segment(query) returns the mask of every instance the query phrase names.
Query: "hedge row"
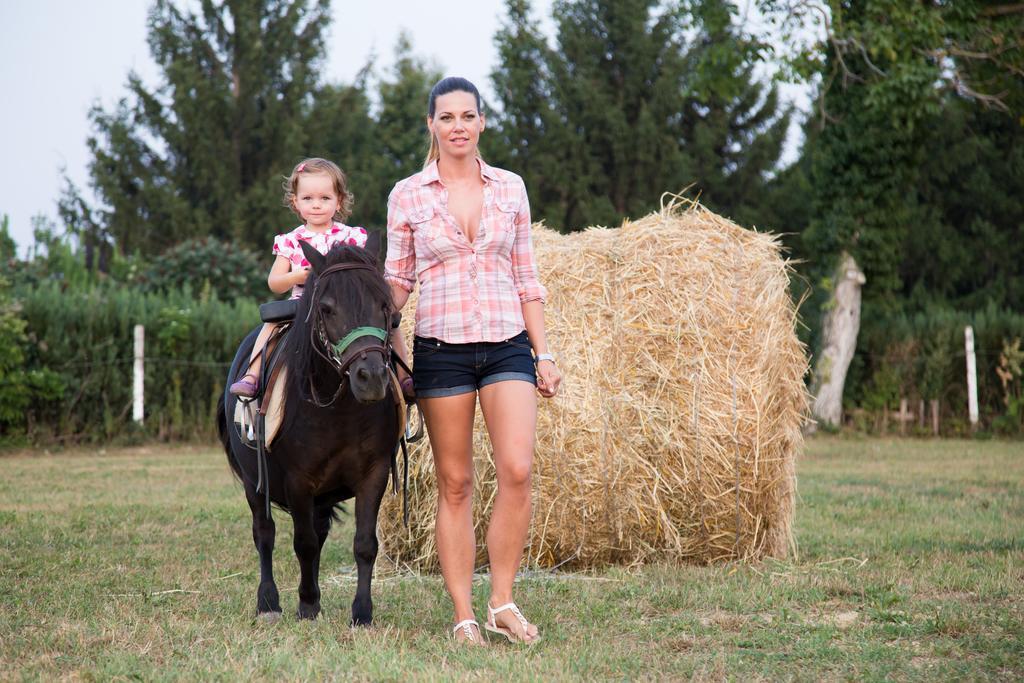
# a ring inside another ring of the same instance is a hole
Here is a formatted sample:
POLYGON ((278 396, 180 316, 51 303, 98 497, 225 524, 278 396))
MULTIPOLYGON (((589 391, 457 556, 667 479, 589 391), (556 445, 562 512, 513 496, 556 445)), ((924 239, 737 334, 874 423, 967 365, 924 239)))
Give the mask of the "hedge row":
MULTIPOLYGON (((0 439, 35 442, 120 442, 143 436, 166 438, 213 438, 216 401, 238 342, 258 324, 257 301, 222 302, 208 292, 193 293, 187 289, 148 294, 135 287, 104 285, 75 290, 49 280, 19 292, 15 306, 0 300, 0 352, 9 363, 0 365, 0 439), (145 420, 141 429, 132 422, 133 327, 138 323, 146 327, 145 420)), ((865 430, 878 427, 877 415, 897 410, 901 398, 907 398, 916 409, 919 400, 939 399, 945 434, 968 432, 964 329, 968 324, 974 328, 982 428, 1003 434, 1024 434, 1024 401, 1021 397, 1020 352, 1008 383, 1001 381, 996 369, 1016 339, 1024 339, 1024 314, 992 308, 972 314, 942 310, 864 322, 847 382, 846 406, 850 415, 869 416, 855 425, 865 430)))
POLYGON ((224 385, 228 367, 240 340, 259 323, 256 302, 244 300, 227 303, 207 294, 195 295, 187 289, 162 293, 146 293, 137 288, 109 286, 76 291, 62 288, 59 283, 45 282, 19 294, 20 316, 25 322, 25 360, 27 368, 45 368, 58 374, 64 387, 58 400, 34 400, 22 425, 8 425, 8 432, 20 433, 31 442, 63 441, 84 442, 122 440, 133 435, 153 435, 163 438, 209 438, 215 434, 214 418, 217 398, 224 385), (145 326, 145 421, 141 429, 132 422, 133 329, 138 324, 145 326))
POLYGON ((897 410, 902 397, 908 399, 915 411, 920 400, 939 400, 944 433, 956 434, 969 432, 965 329, 970 324, 974 332, 981 428, 1003 434, 1018 434, 1024 432, 1024 410, 1020 399, 1021 379, 1019 366, 1005 387, 997 372, 1002 358, 1008 355, 1012 362, 1014 341, 1024 339, 1024 313, 990 307, 985 310, 971 313, 941 310, 864 321, 858 341, 858 348, 847 379, 846 406, 854 414, 859 409, 875 416, 885 410, 897 410))

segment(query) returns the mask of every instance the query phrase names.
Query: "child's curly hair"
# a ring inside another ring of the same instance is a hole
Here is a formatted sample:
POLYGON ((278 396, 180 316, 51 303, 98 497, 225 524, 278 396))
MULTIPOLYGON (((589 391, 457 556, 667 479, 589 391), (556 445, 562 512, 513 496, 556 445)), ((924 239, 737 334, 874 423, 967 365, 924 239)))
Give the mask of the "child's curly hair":
POLYGON ((294 203, 300 176, 304 174, 326 174, 331 178, 334 190, 339 198, 339 205, 334 217, 340 221, 346 220, 351 214, 354 202, 354 198, 347 186, 347 177, 337 164, 322 158, 307 158, 295 166, 290 176, 286 177, 283 184, 285 206, 298 215, 294 203))

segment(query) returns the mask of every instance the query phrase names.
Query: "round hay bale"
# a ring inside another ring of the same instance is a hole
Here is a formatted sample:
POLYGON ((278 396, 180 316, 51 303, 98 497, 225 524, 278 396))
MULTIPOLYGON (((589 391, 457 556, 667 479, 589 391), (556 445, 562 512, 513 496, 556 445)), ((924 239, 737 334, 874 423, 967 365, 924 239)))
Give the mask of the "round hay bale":
MULTIPOLYGON (((566 236, 536 225, 532 232, 540 275, 550 294, 545 310, 549 343, 565 376, 558 398, 540 401, 533 487, 533 518, 524 556, 531 567, 590 567, 670 558, 698 562, 785 556, 793 545, 791 526, 796 485, 794 465, 803 445, 801 428, 806 412, 806 353, 795 332, 796 308, 789 294, 790 269, 775 235, 746 230, 698 205, 674 205, 617 229, 594 228, 566 236)), ((434 526, 437 497, 432 457, 426 437, 410 451, 408 529, 402 526, 401 497, 387 496, 379 525, 383 555, 396 567, 428 572, 437 568, 434 526)), ((490 445, 478 410, 474 445, 477 566, 487 562, 483 539, 496 489, 490 445)))

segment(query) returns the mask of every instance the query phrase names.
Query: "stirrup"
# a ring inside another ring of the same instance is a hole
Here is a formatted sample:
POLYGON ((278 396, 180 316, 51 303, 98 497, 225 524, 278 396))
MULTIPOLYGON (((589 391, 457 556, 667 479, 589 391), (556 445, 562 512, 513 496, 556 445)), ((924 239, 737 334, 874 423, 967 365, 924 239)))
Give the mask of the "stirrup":
POLYGON ((506 637, 511 643, 520 643, 533 644, 539 641, 541 637, 539 633, 530 639, 528 629, 529 623, 525 617, 514 603, 508 603, 497 608, 491 608, 488 601, 488 619, 485 623, 484 628, 490 632, 497 633, 506 637), (515 632, 508 628, 497 625, 495 618, 496 614, 506 610, 510 610, 520 623, 527 637, 520 636, 515 632))
POLYGON ((484 645, 482 634, 478 622, 474 619, 470 618, 461 621, 453 627, 452 632, 453 639, 460 629, 462 629, 466 641, 479 645, 484 645), (477 626, 477 631, 475 636, 472 630, 471 626, 477 626))

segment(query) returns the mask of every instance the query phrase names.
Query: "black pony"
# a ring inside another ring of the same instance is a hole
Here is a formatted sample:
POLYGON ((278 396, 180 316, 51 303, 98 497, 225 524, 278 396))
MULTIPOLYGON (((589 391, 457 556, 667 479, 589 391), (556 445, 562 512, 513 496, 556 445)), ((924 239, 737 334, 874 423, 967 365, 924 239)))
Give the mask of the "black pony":
POLYGON ((218 429, 231 467, 241 480, 252 513, 254 542, 259 555, 261 575, 257 596, 257 613, 270 622, 280 617, 281 609, 272 563, 276 527, 269 510, 269 501, 291 514, 294 527, 294 549, 300 564, 298 618, 315 619, 320 611, 319 556, 340 502, 355 496, 354 554, 358 571, 358 585, 352 608, 352 623, 362 626, 372 620, 371 576, 378 549, 376 530, 379 508, 392 468, 399 437, 397 401, 389 370, 390 348, 388 341, 393 304, 390 290, 377 268, 378 239, 372 234, 366 248, 336 245, 325 258, 305 243, 300 243, 311 268, 291 331, 280 341, 282 362, 287 369, 284 417, 262 473, 255 448, 243 444, 232 418, 237 398, 226 391, 250 356, 258 329, 247 336, 236 353, 218 409, 218 429))

